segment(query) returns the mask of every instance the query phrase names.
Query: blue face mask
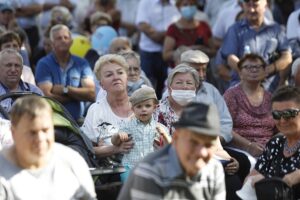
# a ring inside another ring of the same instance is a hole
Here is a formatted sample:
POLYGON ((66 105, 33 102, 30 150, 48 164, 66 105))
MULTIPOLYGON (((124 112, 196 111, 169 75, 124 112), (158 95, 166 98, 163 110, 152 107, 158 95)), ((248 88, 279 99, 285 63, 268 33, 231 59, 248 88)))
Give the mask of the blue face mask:
POLYGON ((195 15, 197 11, 197 7, 195 6, 184 6, 180 8, 180 12, 181 14, 184 19, 189 20, 193 19, 193 18, 195 15))

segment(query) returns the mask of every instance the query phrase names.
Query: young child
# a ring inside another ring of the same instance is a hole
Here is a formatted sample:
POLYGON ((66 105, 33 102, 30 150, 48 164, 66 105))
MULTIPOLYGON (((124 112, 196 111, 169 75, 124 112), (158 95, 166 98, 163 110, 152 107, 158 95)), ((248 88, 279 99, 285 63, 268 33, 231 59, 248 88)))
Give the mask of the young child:
POLYGON ((165 126, 159 123, 154 120, 152 115, 156 108, 158 101, 154 89, 150 87, 144 86, 134 92, 130 98, 130 101, 132 105, 132 109, 134 113, 134 117, 119 130, 123 131, 116 134, 111 137, 112 144, 117 146, 126 141, 130 140, 134 140, 134 146, 128 153, 123 155, 122 164, 129 170, 120 176, 122 179, 126 180, 130 170, 144 157, 149 153, 154 151, 157 146, 162 146, 171 142, 171 137, 167 134, 167 130, 165 126))

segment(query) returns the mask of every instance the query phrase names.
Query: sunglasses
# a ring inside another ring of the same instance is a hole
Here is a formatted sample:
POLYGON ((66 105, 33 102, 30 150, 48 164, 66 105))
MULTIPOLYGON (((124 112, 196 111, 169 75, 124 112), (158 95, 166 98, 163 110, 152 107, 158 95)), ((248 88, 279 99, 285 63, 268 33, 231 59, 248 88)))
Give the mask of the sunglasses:
POLYGON ((281 118, 281 117, 286 120, 288 120, 292 118, 295 118, 298 114, 300 111, 300 109, 286 109, 288 110, 278 111, 272 111, 272 113, 273 119, 278 120, 282 119, 281 118))

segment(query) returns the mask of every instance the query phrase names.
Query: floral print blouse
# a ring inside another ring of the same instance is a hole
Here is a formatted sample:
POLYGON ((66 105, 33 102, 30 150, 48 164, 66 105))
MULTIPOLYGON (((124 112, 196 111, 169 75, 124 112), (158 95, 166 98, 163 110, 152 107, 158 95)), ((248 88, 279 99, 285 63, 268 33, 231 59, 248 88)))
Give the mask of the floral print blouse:
POLYGON ((169 134, 172 136, 175 129, 172 124, 174 122, 178 121, 179 117, 171 107, 169 102, 168 97, 163 97, 160 101, 158 108, 157 108, 155 113, 154 116, 156 120, 167 127, 169 131, 169 134))
POLYGON ((266 144, 266 148, 261 156, 259 157, 255 166, 255 169, 262 174, 267 177, 272 177, 274 176, 281 177, 296 170, 296 169, 300 169, 300 148, 297 149, 295 153, 291 156, 286 158, 283 154, 284 144, 286 140, 286 136, 280 135, 273 138, 266 144))

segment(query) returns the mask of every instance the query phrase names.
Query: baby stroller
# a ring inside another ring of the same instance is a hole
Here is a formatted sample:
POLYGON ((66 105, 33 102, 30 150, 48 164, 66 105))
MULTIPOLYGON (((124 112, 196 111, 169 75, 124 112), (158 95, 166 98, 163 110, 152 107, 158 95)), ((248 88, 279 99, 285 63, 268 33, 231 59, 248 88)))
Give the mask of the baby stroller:
MULTIPOLYGON (((93 177, 95 184, 97 195, 99 199, 115 199, 122 185, 120 181, 110 181, 109 177, 120 173, 125 172, 125 168, 121 166, 111 165, 109 166, 101 160, 96 157, 91 140, 82 132, 79 126, 62 104, 54 99, 53 98, 41 96, 43 98, 49 103, 53 110, 53 117, 55 132, 55 142, 63 144, 71 148, 76 151, 84 158, 90 169, 91 174, 93 177)), ((0 102, 6 99, 11 98, 13 102, 18 98, 27 95, 39 95, 31 92, 14 92, 0 96, 0 102)), ((9 115, 5 109, 0 105, 0 112, 5 119, 9 119, 9 115)))

